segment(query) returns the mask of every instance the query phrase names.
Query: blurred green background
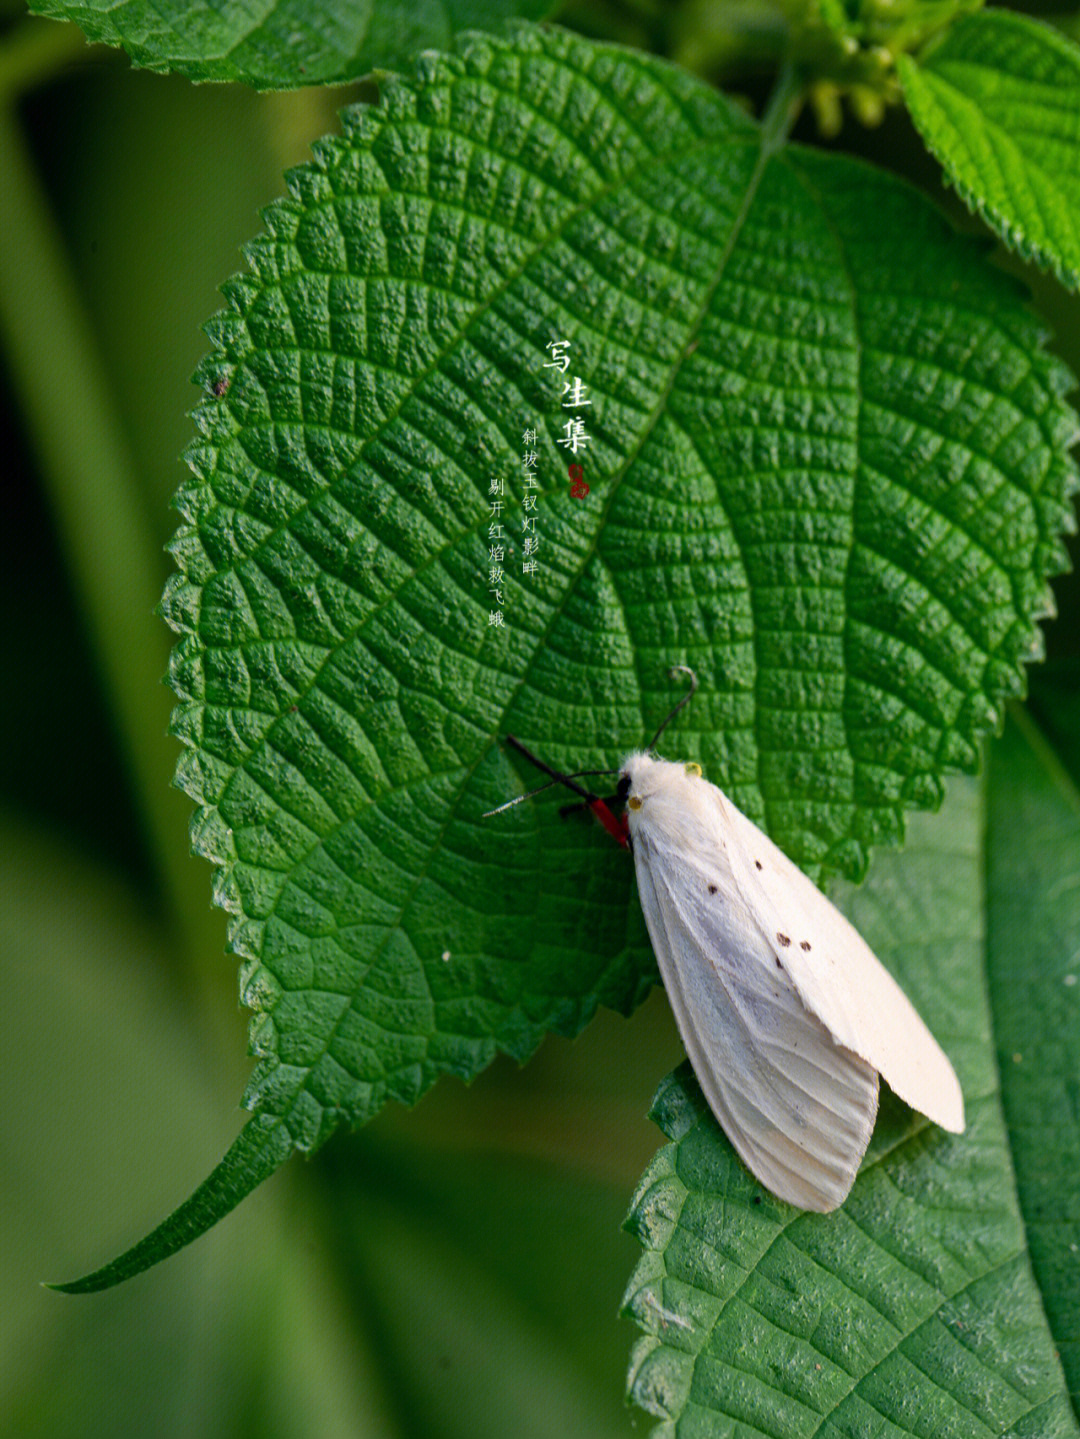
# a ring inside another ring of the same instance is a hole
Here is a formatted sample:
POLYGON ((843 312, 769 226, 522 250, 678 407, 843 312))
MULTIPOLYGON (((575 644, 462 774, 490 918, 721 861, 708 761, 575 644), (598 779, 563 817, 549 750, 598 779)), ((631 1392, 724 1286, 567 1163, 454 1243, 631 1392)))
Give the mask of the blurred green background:
MULTIPOLYGON (((608 1439, 646 1425, 623 1406, 622 1383, 634 1331, 616 1312, 639 1249, 619 1228, 640 1173, 661 1138, 644 1117, 656 1083, 683 1055, 662 993, 629 1020, 603 1014, 576 1044, 549 1038, 525 1070, 500 1060, 470 1090, 445 1080, 412 1113, 390 1110, 360 1136, 339 1135, 312 1163, 292 1162, 206 1238, 160 1268, 100 1297, 65 1298, 39 1286, 81 1274, 138 1239, 204 1178, 239 1128, 246 1041, 222 914, 210 907, 210 868, 187 855, 188 801, 169 787, 179 747, 165 735, 171 699, 161 683, 171 636, 153 612, 170 565, 164 552, 195 393, 188 378, 207 347, 198 327, 220 306, 216 287, 240 266, 239 246, 259 229, 257 214, 355 91, 261 95, 132 72, 123 56, 86 46, 75 29, 26 18, 12 5, 0 11, 0 434, 10 480, 0 559, 4 695, 0 711, 0 1039, 3 1064, 0 1433, 21 1436, 311 1435, 431 1439, 608 1439)), ((847 128, 839 140, 942 195, 936 171, 898 112, 873 132, 847 128)), ((1043 312, 1055 315, 1060 353, 1079 364, 1077 305, 1040 281, 1043 312)), ((1055 626, 1049 642, 1064 657, 1076 644, 1055 626)))

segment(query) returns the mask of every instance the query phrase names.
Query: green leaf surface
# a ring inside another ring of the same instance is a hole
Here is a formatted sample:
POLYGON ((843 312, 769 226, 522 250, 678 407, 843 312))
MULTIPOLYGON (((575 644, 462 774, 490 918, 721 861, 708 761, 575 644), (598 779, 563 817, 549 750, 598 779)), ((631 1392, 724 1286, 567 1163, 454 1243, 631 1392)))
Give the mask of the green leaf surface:
MULTIPOLYGON (((977 784, 955 781, 941 816, 913 820, 904 853, 881 855, 862 891, 844 890, 838 901, 907 990, 954 1061, 964 1089, 969 1127, 962 1136, 948 1135, 886 1094, 868 1155, 847 1202, 830 1216, 801 1213, 764 1192, 738 1160, 708 1110, 686 1065, 664 1081, 653 1114, 669 1139, 643 1177, 628 1221, 646 1249, 626 1293, 626 1307, 646 1333, 636 1344, 630 1375, 630 1397, 662 1421, 652 1432, 668 1439, 728 1435, 746 1439, 833 1439, 856 1435, 1064 1439, 1079 1434, 1031 1265, 1037 1249, 1030 1214, 1017 1200, 994 1043, 1006 980, 999 972, 993 1009, 986 993, 986 959, 999 945, 986 887, 990 874, 981 841, 986 806, 977 784)), ((1075 1205, 1078 1169, 1059 1174, 1075 1205)), ((1044 1127, 1038 1152, 1046 1162, 1056 1141, 1044 1127)))
POLYGON ((242 82, 261 90, 277 90, 353 81, 377 68, 397 66, 427 47, 451 47, 457 34, 473 28, 497 30, 506 19, 540 19, 553 9, 554 0, 336 0, 313 7, 307 0, 264 0, 256 6, 225 0, 212 6, 195 6, 174 0, 149 5, 145 0, 29 0, 31 13, 78 24, 89 40, 122 47, 135 65, 159 72, 176 73, 196 81, 242 82))
POLYGON ((1080 1412, 1080 1053, 1080 795, 1075 782, 1029 717, 1021 710, 992 751, 988 785, 987 852, 988 936, 986 958, 1003 1103, 1032 1263, 1076 1411, 1080 1412))
POLYGON ((1058 32, 1030 18, 1004 10, 985 10, 961 22, 921 61, 901 55, 898 68, 906 104, 921 135, 968 206, 982 216, 1008 246, 1055 273, 1072 289, 1080 285, 1080 48, 1058 32))
POLYGON ((659 61, 552 30, 521 29, 510 42, 476 37, 458 57, 424 56, 415 78, 389 80, 378 108, 353 109, 265 215, 267 234, 247 249, 252 273, 231 282, 201 377, 206 387, 165 612, 182 637, 174 652, 175 731, 188 747, 178 780, 198 804, 194 846, 215 863, 258 1062, 244 1103, 284 1122, 297 1149, 312 1151, 343 1121, 360 1125, 390 1099, 411 1104, 444 1072, 471 1078, 500 1050, 524 1060, 547 1031, 576 1034, 601 1004, 628 1012, 656 979, 626 860, 594 824, 559 820, 555 795, 487 819, 484 814, 525 787, 497 741, 513 731, 562 768, 609 767, 648 736, 672 703, 671 663, 692 664, 702 688, 667 743, 697 760, 795 859, 816 870, 861 872, 869 846, 899 839, 905 805, 936 803, 944 768, 975 766, 978 740, 1042 643, 1035 622, 1050 606, 1045 574, 1061 566, 1074 422, 1060 397, 1068 379, 1008 281, 909 187, 844 158, 782 147, 718 94, 659 61), (562 384, 579 376, 588 392, 587 498, 569 495, 562 384), (491 479, 505 480, 504 627, 490 624, 491 479), (536 429, 538 570, 523 571, 523 432, 536 429), (568 379, 546 365, 557 338, 570 342, 568 379))

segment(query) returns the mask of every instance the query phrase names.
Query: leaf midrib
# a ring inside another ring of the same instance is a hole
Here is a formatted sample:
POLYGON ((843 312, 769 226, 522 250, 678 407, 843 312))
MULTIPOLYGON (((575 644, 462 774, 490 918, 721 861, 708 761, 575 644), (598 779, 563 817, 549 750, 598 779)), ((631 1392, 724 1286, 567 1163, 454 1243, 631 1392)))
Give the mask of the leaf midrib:
MULTIPOLYGON (((768 148, 759 142, 757 160, 747 185, 742 204, 733 220, 726 245, 717 265, 714 277, 703 298, 681 354, 672 367, 668 382, 647 417, 635 446, 612 476, 604 508, 599 515, 590 547, 580 562, 573 580, 567 584, 533 650, 534 654, 542 649, 553 627, 562 615, 566 604, 596 553, 607 515, 622 482, 665 410, 666 404, 682 367, 693 351, 693 342, 710 310, 713 299, 726 271, 726 266, 753 202, 770 156, 768 148)), ((466 770, 460 787, 448 806, 445 819, 408 893, 401 903, 395 924, 387 927, 386 936, 371 958, 369 969, 378 963, 393 934, 402 927, 402 920, 438 849, 442 836, 453 819, 475 773, 497 742, 497 734, 481 747, 473 764, 466 770)), ((286 1122, 308 1088, 309 1077, 316 1064, 328 1051, 340 1027, 355 1005, 355 996, 333 1023, 315 1061, 305 1068, 304 1076, 283 1116, 286 1122)), ((527 665, 499 714, 496 731, 501 728, 525 684, 528 671, 527 665)), ((664 160, 687 154, 686 149, 664 155, 664 160)), ((334 833, 333 829, 307 853, 312 853, 334 833)), ((369 615, 353 633, 359 633, 373 616, 369 615)), ((276 911, 277 897, 267 913, 267 919, 276 911)), ((703 149, 716 142, 711 140, 693 148, 703 149)), ((415 572, 398 588, 403 588, 414 578, 415 572)), ((426 972, 421 964, 420 969, 427 983, 426 972)))
MULTIPOLYGON (((622 186, 631 183, 654 166, 660 166, 690 154, 705 151, 719 143, 715 137, 707 137, 693 146, 672 149, 655 156, 594 192, 588 199, 572 209, 559 225, 539 239, 519 266, 478 305, 463 328, 435 356, 429 366, 417 375, 397 406, 363 442, 353 464, 380 438, 426 381, 512 284, 518 280, 539 253, 556 241, 566 228, 601 200, 622 186)), ((401 595, 402 591, 435 564, 444 554, 486 523, 488 517, 482 516, 471 526, 464 527, 438 547, 367 613, 361 622, 340 637, 335 645, 328 646, 325 655, 304 687, 297 689, 294 703, 298 704, 315 688, 326 667, 342 647, 353 639, 401 595)), ((296 520, 332 488, 329 484, 305 500, 288 517, 264 535, 257 546, 244 558, 248 563, 259 564, 260 557, 278 536, 292 529, 296 520)), ((272 738, 277 725, 286 718, 283 712, 269 726, 248 755, 234 765, 229 780, 220 793, 223 800, 236 773, 245 773, 254 785, 263 788, 246 768, 272 738)), ((749 143, 755 136, 725 135, 723 143, 749 143)), ((676 364, 663 398, 667 397, 686 355, 685 351, 676 364)), ((656 423, 658 412, 655 408, 646 421, 646 438, 656 423)), ((235 564, 217 573, 214 578, 232 572, 244 584, 235 564)), ((760 180, 761 158, 752 176, 751 189, 760 180)), ((612 490, 616 490, 626 466, 615 475, 612 490)), ((743 220, 750 198, 736 219, 736 226, 743 220)), ((704 310, 693 327, 695 334, 704 317, 704 310)), ((721 276, 720 272, 709 292, 710 299, 721 276)), ((730 247, 722 258, 720 271, 730 252, 730 247)), ((392 786, 382 793, 395 793, 392 786)), ((320 843, 334 833, 332 828, 320 843)), ((234 645, 219 646, 232 651, 234 645)), ((266 637, 258 635, 257 640, 265 642, 266 637)), ((220 799, 217 804, 206 808, 220 808, 220 799)), ((639 444, 631 459, 640 451, 639 444)), ((313 845, 308 854, 319 846, 313 845)))

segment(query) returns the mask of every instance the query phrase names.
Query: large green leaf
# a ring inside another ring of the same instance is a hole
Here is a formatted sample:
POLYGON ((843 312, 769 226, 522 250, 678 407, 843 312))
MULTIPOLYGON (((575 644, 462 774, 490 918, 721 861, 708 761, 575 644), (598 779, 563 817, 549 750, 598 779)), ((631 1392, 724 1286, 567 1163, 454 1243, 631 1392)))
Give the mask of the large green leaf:
POLYGON ((183 636, 174 652, 175 730, 188 747, 179 780, 199 805, 193 843, 218 866, 216 897, 229 911, 258 1064, 244 1102, 260 1112, 261 1134, 152 1240, 86 1288, 171 1252, 254 1184, 287 1143, 310 1152, 342 1122, 361 1124, 391 1098, 410 1104, 443 1073, 472 1077, 501 1049, 523 1060, 547 1030, 576 1034, 601 1004, 628 1011, 656 978, 625 859, 596 827, 558 820, 555 796, 483 819, 522 785, 497 742, 509 729, 567 768, 609 766, 645 738, 672 702, 671 662, 692 664, 702 691, 668 742, 697 759, 799 862, 858 874, 870 845, 899 839, 905 803, 935 804, 944 767, 975 765, 978 740, 1038 649, 1072 481, 1065 371, 1046 354, 1014 283, 991 270, 915 191, 862 165, 790 147, 686 74, 635 53, 523 27, 511 41, 474 38, 459 57, 424 56, 416 77, 389 80, 378 108, 354 109, 266 215, 267 234, 247 249, 252 274, 231 282, 202 375, 206 388, 165 613, 183 636), (588 388, 587 498, 569 495, 561 385, 577 375, 588 388), (489 624, 489 487, 493 475, 507 479, 504 628, 489 624), (522 572, 522 433, 538 431, 538 571, 522 572), (545 365, 555 338, 570 342, 568 380, 545 365))
POLYGON ((840 895, 841 904, 907 988, 956 1063, 967 1101, 968 1130, 949 1136, 886 1095, 871 1149, 847 1202, 831 1216, 805 1215, 765 1193, 742 1166, 709 1113, 688 1069, 680 1069, 661 1086, 653 1113, 669 1138, 642 1180, 629 1221, 646 1248, 626 1295, 628 1309, 647 1332, 636 1346, 629 1384, 633 1399, 664 1421, 652 1432, 666 1436, 817 1436, 878 1435, 973 1439, 977 1436, 1077 1436, 1057 1352, 1075 1370, 1076 1256, 1070 1249, 1079 1191, 1074 1097, 1080 1039, 1076 1025, 1043 1027, 1071 998, 1061 951, 1042 974, 1054 921, 1036 911, 1062 861, 1075 886, 1078 832, 1074 810, 1062 828, 1059 798, 1026 786, 1034 759, 1013 732, 992 765, 988 811, 974 782, 956 782, 942 816, 913 821, 904 853, 880 856, 864 889, 840 895), (1043 867, 1042 843, 1068 843, 1043 867), (1030 900, 1033 932, 1013 924, 1030 900), (1029 896, 1011 892, 1021 873, 1034 887, 1029 896), (981 848, 986 813, 990 813, 990 856, 981 848), (1025 1053, 1001 1055, 1023 1033, 1025 1053), (1022 1203, 1017 1202, 1012 1159, 1017 1163, 1022 1203), (1000 1088, 998 1059, 1011 1071, 1000 1088))
POLYGON ((922 62, 903 55, 897 62, 905 99, 915 124, 965 202, 982 216, 1009 246, 1055 272, 1074 289, 1080 282, 1080 47, 1049 27, 1007 10, 984 11, 957 24, 922 62))
POLYGON ((179 0, 30 0, 30 10, 38 15, 75 22, 90 40, 122 47, 136 65, 160 72, 175 72, 197 81, 239 81, 265 91, 353 81, 377 68, 399 64, 426 47, 451 45, 458 33, 473 27, 496 28, 507 18, 539 19, 552 10, 555 0, 333 0, 313 6, 309 0, 264 0, 258 6, 227 0, 208 6, 194 6, 179 0))
MULTIPOLYGON (((1080 1408, 1080 1103, 1080 791, 1045 738, 1022 712, 992 751, 987 803, 987 969, 1003 1105, 1033 1268, 1077 1412, 1080 1408)), ((1079 690, 1073 689, 1070 704, 1053 706, 1060 717, 1075 711, 1079 690)), ((1073 729, 1068 745, 1075 752, 1078 733, 1073 729)))

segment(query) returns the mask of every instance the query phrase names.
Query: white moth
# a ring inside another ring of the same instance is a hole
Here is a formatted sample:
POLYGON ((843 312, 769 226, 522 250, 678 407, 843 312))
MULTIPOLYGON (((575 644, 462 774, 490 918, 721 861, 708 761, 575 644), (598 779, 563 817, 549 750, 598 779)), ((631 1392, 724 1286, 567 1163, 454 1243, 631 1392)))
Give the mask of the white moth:
POLYGON ((951 1064, 901 989, 851 924, 806 876, 693 764, 677 764, 635 751, 620 766, 619 794, 626 799, 628 827, 645 921, 682 1038, 701 1088, 715 1116, 750 1171, 773 1195, 805 1209, 830 1212, 846 1199, 869 1141, 877 1111, 879 1073, 905 1102, 951 1132, 965 1127, 963 1096, 951 1064))
MULTIPOLYGON (((716 1118, 752 1174, 777 1197, 805 1209, 827 1212, 841 1204, 849 1193, 874 1128, 880 1074, 906 1103, 953 1133, 965 1129, 963 1095, 951 1064, 906 996, 857 931, 802 871, 715 786, 703 778, 700 765, 671 763, 644 751, 631 753, 620 766, 616 797, 627 804, 621 824, 603 800, 576 782, 597 770, 562 775, 509 735, 506 741, 557 782, 576 792, 596 817, 619 842, 632 848, 643 914, 681 1036, 700 1086, 716 1118)), ((649 748, 697 689, 695 674, 681 664, 670 672, 688 674, 692 686, 659 727, 649 748)), ((495 815, 540 791, 535 789, 490 811, 495 815)))

